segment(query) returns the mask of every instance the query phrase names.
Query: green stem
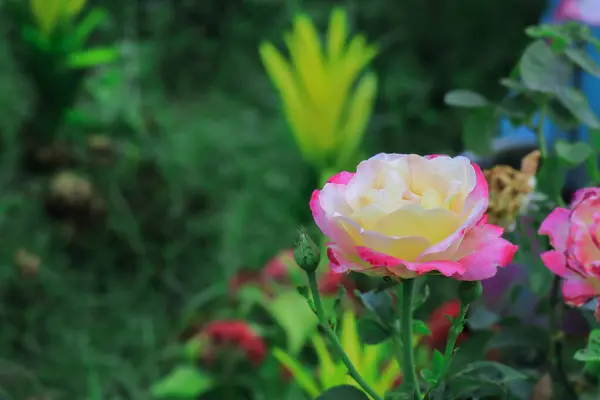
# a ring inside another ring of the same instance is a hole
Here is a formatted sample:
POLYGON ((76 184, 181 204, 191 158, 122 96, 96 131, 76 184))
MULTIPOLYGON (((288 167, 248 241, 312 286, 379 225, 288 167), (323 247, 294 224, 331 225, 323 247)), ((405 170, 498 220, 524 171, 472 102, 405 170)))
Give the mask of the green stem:
POLYGON ((570 399, 576 400, 579 398, 577 393, 570 382, 564 367, 563 353, 562 330, 559 323, 564 319, 562 304, 560 301, 560 279, 554 276, 550 297, 550 308, 549 321, 551 336, 551 344, 549 362, 552 375, 563 385, 563 389, 570 399))
POLYGON ((403 361, 401 366, 404 374, 404 382, 413 387, 418 398, 420 398, 420 388, 416 372, 416 368, 414 360, 412 315, 413 311, 413 296, 415 279, 408 279, 403 281, 402 297, 400 321, 400 338, 402 342, 403 350, 403 361))
POLYGON ((383 398, 376 393, 364 379, 360 374, 344 350, 336 334, 330 325, 325 315, 318 288, 316 273, 314 272, 307 272, 310 289, 315 307, 316 313, 319 320, 320 324, 325 331, 333 346, 347 368, 349 374, 362 388, 365 392, 375 400, 383 400, 383 398))
POLYGON ((431 392, 436 389, 440 385, 447 373, 451 364, 456 343, 464 328, 465 321, 469 306, 469 304, 461 302, 459 313, 457 317, 454 320, 450 329, 444 353, 444 365, 438 376, 436 378, 435 383, 428 388, 425 398, 428 399, 431 392))
POLYGON ((536 131, 538 139, 540 150, 541 156, 544 160, 548 155, 548 150, 544 133, 543 129, 544 127, 544 122, 546 117, 547 111, 547 103, 545 100, 538 115, 539 120, 538 122, 536 131))
POLYGON ((466 317, 469 306, 469 304, 461 302, 459 313, 457 317, 453 321, 444 353, 444 360, 446 361, 444 367, 444 374, 440 378, 440 382, 442 378, 443 379, 449 368, 452 360, 454 350, 458 339, 463 330, 466 317))

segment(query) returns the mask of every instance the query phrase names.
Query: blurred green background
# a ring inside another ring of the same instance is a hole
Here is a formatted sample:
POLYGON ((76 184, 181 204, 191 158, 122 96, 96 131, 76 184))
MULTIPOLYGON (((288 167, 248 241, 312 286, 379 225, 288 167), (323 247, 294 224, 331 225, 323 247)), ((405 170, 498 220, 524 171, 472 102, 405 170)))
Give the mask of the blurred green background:
POLYGON ((90 3, 107 9, 111 18, 91 41, 117 44, 124 56, 114 65, 97 68, 86 77, 71 124, 52 139, 54 163, 32 166, 23 135, 44 135, 28 125, 37 106, 30 77, 14 60, 14 15, 4 11, 0 17, 0 126, 1 139, 0 200, 2 243, 0 250, 0 387, 15 400, 49 392, 53 399, 149 399, 148 387, 168 369, 169 350, 195 309, 225 288, 225 281, 241 268, 258 269, 279 251, 292 245, 300 225, 309 223, 306 204, 314 183, 281 115, 278 97, 260 64, 257 49, 263 39, 282 45, 281 36, 298 10, 307 11, 324 30, 333 5, 345 6, 350 16, 352 32, 362 32, 382 48, 372 67, 379 75, 379 97, 366 137, 366 155, 382 152, 455 153, 462 151, 460 113, 443 105, 443 95, 452 88, 474 89, 495 99, 503 93, 497 77, 506 76, 527 42, 523 29, 537 22, 544 5, 542 0, 508 0, 504 2, 408 0, 392 2, 382 0, 337 2, 260 0, 96 1, 90 3), (65 144, 74 148, 59 158, 65 144))

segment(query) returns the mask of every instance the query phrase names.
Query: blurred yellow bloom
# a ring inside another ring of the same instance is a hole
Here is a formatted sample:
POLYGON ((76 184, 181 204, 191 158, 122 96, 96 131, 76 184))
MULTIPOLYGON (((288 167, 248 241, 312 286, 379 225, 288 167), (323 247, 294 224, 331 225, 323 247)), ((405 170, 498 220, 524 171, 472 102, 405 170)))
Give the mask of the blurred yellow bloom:
MULTIPOLYGON (((382 396, 392 387, 394 383, 401 375, 401 370, 390 348, 389 343, 384 342, 377 345, 363 345, 360 341, 357 331, 357 324, 355 316, 351 311, 347 311, 343 314, 340 336, 340 341, 346 353, 360 374, 375 391, 382 396)), ((313 374, 288 353, 278 348, 273 350, 274 356, 292 375, 297 384, 313 399, 326 390, 335 386, 346 384, 360 387, 348 373, 345 365, 330 353, 323 338, 318 334, 312 336, 312 345, 318 357, 317 373, 313 374)), ((415 337, 413 345, 418 344, 419 338, 415 337)), ((422 360, 421 354, 417 352, 417 359, 422 360)))
POLYGON ((286 59, 272 43, 262 43, 259 50, 264 65, 269 76, 279 92, 290 128, 304 158, 318 169, 342 167, 351 160, 360 144, 370 117, 377 90, 377 79, 374 73, 361 74, 377 53, 375 46, 369 45, 363 35, 348 37, 348 20, 344 10, 337 8, 332 11, 325 46, 321 42, 317 31, 309 16, 301 14, 295 18, 292 31, 283 36, 291 59, 286 59))
POLYGON ((39 30, 45 35, 50 35, 63 18, 71 18, 76 16, 81 11, 87 0, 31 0, 30 5, 31 11, 37 23, 39 30))

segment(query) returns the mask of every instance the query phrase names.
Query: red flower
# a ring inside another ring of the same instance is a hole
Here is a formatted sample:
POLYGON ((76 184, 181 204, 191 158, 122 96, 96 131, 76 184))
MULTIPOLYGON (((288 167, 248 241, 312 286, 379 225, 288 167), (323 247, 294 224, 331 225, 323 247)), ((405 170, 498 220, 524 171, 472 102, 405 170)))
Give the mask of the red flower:
POLYGON ((289 249, 280 252, 277 256, 273 257, 265 266, 262 270, 261 273, 263 279, 269 282, 287 282, 289 275, 289 269, 291 265, 295 264, 293 250, 289 249))
POLYGON ((215 321, 206 326, 201 333, 209 338, 210 347, 215 347, 207 353, 207 361, 210 362, 214 357, 214 348, 218 350, 226 348, 233 348, 242 351, 253 365, 259 365, 265 359, 267 352, 267 347, 263 340, 245 321, 233 320, 227 320, 225 321, 215 321))
MULTIPOLYGON (((460 309, 460 300, 451 300, 441 305, 433 311, 428 320, 427 324, 432 334, 423 341, 432 349, 436 349, 443 351, 445 348, 452 322, 446 317, 448 316, 454 318, 458 316, 460 309)), ((465 334, 463 332, 459 337, 457 343, 459 343, 466 338, 465 334)))

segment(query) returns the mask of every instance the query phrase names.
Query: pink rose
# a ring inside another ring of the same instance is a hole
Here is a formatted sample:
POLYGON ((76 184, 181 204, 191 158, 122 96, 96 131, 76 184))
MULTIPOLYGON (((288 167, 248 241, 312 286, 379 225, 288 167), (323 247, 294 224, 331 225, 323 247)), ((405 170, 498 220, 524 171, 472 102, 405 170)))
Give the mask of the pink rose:
POLYGON ((351 270, 374 275, 409 278, 435 271, 458 280, 479 280, 491 277, 495 274, 498 266, 506 266, 512 259, 517 247, 501 238, 504 229, 486 223, 485 211, 488 205, 488 187, 480 168, 464 157, 452 157, 441 155, 426 156, 382 153, 360 163, 356 173, 342 172, 330 178, 322 190, 313 191, 310 207, 317 225, 331 241, 328 245, 328 255, 334 271, 343 272, 351 270))
MULTIPOLYGON (((542 253, 541 257, 546 267, 555 274, 563 278, 562 293, 567 304, 578 307, 583 305, 594 297, 600 296, 600 243, 599 239, 600 217, 600 188, 584 188, 576 192, 569 210, 559 207, 552 211, 541 224, 539 235, 549 235, 553 250, 542 253)), ((600 307, 596 308, 596 318, 600 321, 600 307)))
POLYGON ((555 13, 555 19, 562 20, 573 20, 582 22, 594 26, 600 26, 600 2, 597 0, 562 0, 558 6, 555 13))

